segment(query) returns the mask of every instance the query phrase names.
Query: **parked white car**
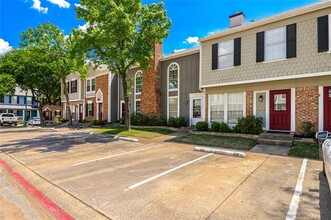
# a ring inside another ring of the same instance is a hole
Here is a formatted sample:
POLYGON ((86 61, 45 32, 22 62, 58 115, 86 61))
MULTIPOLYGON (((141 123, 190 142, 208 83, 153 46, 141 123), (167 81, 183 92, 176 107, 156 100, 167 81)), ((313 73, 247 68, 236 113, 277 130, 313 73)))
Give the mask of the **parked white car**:
POLYGON ((327 132, 319 132, 316 134, 316 138, 319 139, 325 139, 325 140, 322 145, 323 157, 323 172, 325 176, 326 176, 329 184, 330 191, 331 193, 331 137, 331 133, 327 132))
POLYGON ((17 126, 18 120, 18 118, 12 113, 1 113, 0 116, 0 126, 3 126, 5 124, 15 124, 13 125, 17 126))
POLYGON ((40 117, 32 117, 29 121, 29 125, 40 125, 40 117))

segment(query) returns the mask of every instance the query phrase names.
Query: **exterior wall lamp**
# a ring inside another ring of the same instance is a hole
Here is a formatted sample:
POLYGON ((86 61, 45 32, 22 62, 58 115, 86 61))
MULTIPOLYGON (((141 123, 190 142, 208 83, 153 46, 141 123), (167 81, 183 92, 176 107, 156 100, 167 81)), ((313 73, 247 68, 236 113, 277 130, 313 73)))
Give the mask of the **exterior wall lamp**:
POLYGON ((258 99, 259 99, 259 102, 263 102, 263 95, 260 95, 258 99))

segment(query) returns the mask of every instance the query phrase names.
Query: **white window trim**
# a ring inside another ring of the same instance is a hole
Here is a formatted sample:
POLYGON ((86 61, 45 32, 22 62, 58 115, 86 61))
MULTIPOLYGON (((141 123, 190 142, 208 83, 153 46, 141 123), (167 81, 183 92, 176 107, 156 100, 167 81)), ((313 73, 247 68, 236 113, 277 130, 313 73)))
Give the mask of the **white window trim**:
POLYGON ((190 127, 192 125, 193 113, 192 115, 193 111, 192 113, 193 106, 190 106, 194 103, 191 102, 193 98, 194 99, 201 99, 201 121, 205 121, 205 104, 204 106, 205 101, 204 97, 204 93, 190 93, 189 96, 189 100, 190 98, 189 103, 190 101, 189 111, 190 111, 189 116, 190 118, 189 123, 190 127))
POLYGON ((134 107, 134 112, 136 112, 136 102, 139 101, 141 102, 141 99, 135 99, 135 100, 134 104, 135 102, 134 107))
MULTIPOLYGON (((95 94, 95 89, 93 92, 92 87, 92 79, 95 79, 95 83, 96 81, 96 77, 91 77, 87 78, 85 82, 86 82, 86 87, 85 85, 86 93, 93 93, 94 92, 95 94), (87 82, 89 79, 90 81, 89 85, 90 83, 90 91, 87 90, 88 83, 87 82)), ((96 82, 95 85, 96 87, 96 82)))
MULTIPOLYGON (((237 124, 231 124, 227 123, 228 121, 228 93, 214 93, 217 94, 223 94, 224 96, 224 123, 228 124, 230 128, 237 124)), ((242 92, 233 92, 236 93, 242 93, 243 97, 243 117, 247 116, 246 115, 246 91, 242 92)), ((210 95, 215 95, 213 94, 209 94, 208 97, 208 122, 209 126, 211 125, 211 121, 210 114, 211 116, 210 109, 211 111, 210 100, 210 95)))
POLYGON ((296 101, 295 88, 291 88, 291 104, 290 102, 291 108, 291 114, 290 112, 291 118, 291 125, 290 127, 291 131, 295 132, 296 127, 295 125, 296 119, 295 121, 296 115, 296 111, 295 107, 296 101))
POLYGON ((168 93, 170 91, 179 91, 180 85, 180 67, 178 63, 174 62, 173 62, 171 63, 170 63, 167 69, 167 89, 168 93), (177 88, 173 89, 169 89, 169 72, 170 66, 172 66, 173 65, 177 65, 178 70, 177 71, 178 76, 177 78, 178 84, 177 88))
MULTIPOLYGON (((140 69, 139 72, 138 70, 135 74, 134 81, 134 94, 136 95, 140 95, 141 93, 142 92, 136 93, 136 88, 137 84, 136 83, 136 79, 138 74, 141 74, 141 78, 143 73, 140 69)), ((142 81, 141 85, 141 87, 143 83, 142 81)))
POLYGON ((327 52, 331 53, 331 14, 329 14, 328 17, 328 24, 329 28, 328 26, 329 34, 329 51, 327 52))
POLYGON ((275 30, 280 29, 285 29, 285 57, 283 58, 278 59, 266 60, 266 46, 271 46, 278 45, 280 44, 276 44, 266 45, 265 41, 267 40, 264 41, 264 61, 263 63, 265 63, 279 61, 285 60, 287 59, 286 56, 286 51, 287 53, 286 49, 287 43, 286 37, 287 31, 286 26, 281 26, 283 27, 280 27, 268 30, 264 32, 266 35, 266 32, 275 30))
POLYGON ((318 122, 319 126, 318 129, 319 131, 323 131, 324 129, 324 86, 319 86, 318 89, 319 96, 318 103, 319 108, 318 112, 319 124, 318 122))
POLYGON ((226 43, 232 41, 233 46, 232 50, 233 48, 233 53, 230 53, 221 55, 218 52, 217 61, 217 69, 220 70, 224 70, 234 68, 234 39, 231 40, 219 42, 217 45, 218 47, 217 49, 219 50, 219 45, 222 43, 226 43), (220 68, 219 65, 219 57, 222 56, 231 55, 232 54, 233 57, 233 61, 232 66, 226 67, 224 67, 220 68))
POLYGON ((256 94, 259 93, 265 93, 266 95, 266 108, 265 112, 266 116, 265 120, 266 122, 265 127, 262 128, 265 130, 269 130, 270 126, 270 108, 269 110, 270 104, 270 97, 269 97, 270 95, 269 90, 266 90, 262 91, 253 91, 253 115, 256 116, 256 106, 257 108, 256 103, 256 94))
POLYGON ((169 107, 170 101, 168 100, 173 99, 177 98, 177 116, 178 118, 180 114, 179 111, 180 102, 179 100, 179 96, 170 96, 169 98, 168 96, 167 103, 167 119, 169 119, 169 107))

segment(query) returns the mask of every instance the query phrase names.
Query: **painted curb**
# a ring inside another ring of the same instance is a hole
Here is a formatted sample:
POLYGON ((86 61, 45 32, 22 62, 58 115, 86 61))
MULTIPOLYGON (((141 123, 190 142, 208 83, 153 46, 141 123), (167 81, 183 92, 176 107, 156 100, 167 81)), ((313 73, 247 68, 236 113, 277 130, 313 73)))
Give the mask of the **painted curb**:
POLYGON ((245 153, 240 152, 230 151, 225 150, 217 149, 202 147, 195 147, 195 149, 193 150, 198 151, 212 153, 225 155, 230 156, 240 157, 244 158, 246 156, 245 153))
POLYGON ((125 137, 115 136, 114 135, 114 140, 120 140, 132 142, 138 142, 138 139, 125 137))

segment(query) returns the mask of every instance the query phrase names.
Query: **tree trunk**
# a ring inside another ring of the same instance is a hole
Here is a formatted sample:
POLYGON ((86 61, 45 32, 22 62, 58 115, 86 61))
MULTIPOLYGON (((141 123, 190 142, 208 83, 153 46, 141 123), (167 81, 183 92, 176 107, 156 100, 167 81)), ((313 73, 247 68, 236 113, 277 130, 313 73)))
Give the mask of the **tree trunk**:
POLYGON ((128 91, 128 85, 126 80, 123 76, 122 78, 122 82, 124 98, 126 112, 125 113, 125 128, 128 132, 129 131, 131 130, 130 113, 130 99, 128 91))
POLYGON ((65 81, 65 78, 62 78, 62 83, 64 86, 64 92, 66 99, 66 114, 68 118, 67 118, 69 121, 69 126, 72 126, 73 124, 71 112, 70 105, 69 97, 68 93, 68 89, 65 81))
POLYGON ((45 121, 43 115, 43 111, 42 110, 44 105, 40 104, 39 103, 38 110, 40 117, 40 126, 42 127, 46 126, 45 121))

